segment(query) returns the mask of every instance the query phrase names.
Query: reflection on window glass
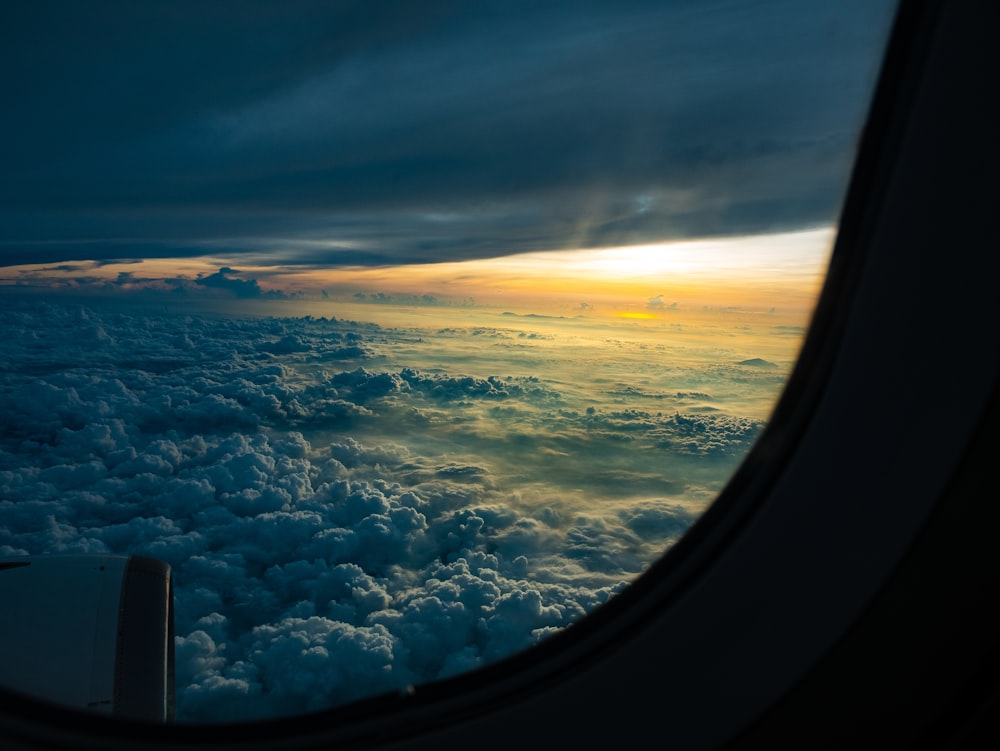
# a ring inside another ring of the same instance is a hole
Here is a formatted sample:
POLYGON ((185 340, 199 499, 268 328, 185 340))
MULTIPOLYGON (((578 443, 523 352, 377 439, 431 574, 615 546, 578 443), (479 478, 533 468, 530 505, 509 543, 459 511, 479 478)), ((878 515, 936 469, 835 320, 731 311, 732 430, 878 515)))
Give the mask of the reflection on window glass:
POLYGON ((579 2, 267 4, 234 14, 171 4, 20 6, 0 10, 4 54, 0 194, 0 558, 57 553, 141 554, 170 563, 174 576, 178 722, 217 722, 306 712, 476 668, 534 644, 614 597, 679 538, 722 488, 763 427, 797 355, 833 242, 834 226, 893 11, 892 2, 579 2))

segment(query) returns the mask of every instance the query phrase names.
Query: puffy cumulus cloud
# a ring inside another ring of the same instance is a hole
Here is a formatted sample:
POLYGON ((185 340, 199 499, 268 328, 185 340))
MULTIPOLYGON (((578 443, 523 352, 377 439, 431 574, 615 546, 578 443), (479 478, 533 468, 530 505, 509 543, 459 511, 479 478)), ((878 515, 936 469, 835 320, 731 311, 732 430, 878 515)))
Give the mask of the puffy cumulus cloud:
POLYGON ((693 412, 687 415, 676 411, 672 414, 655 413, 634 409, 616 411, 595 410, 588 413, 583 421, 588 430, 615 437, 620 440, 630 440, 635 436, 678 454, 709 458, 730 459, 743 456, 750 447, 765 424, 763 420, 719 414, 693 412))
POLYGON ((32 303, 0 312, 6 335, 0 344, 0 535, 0 555, 84 552, 151 555, 174 569, 179 720, 211 723, 308 711, 468 670, 533 644, 610 599, 687 529, 694 516, 688 507, 657 497, 576 508, 556 482, 542 494, 550 503, 528 503, 511 490, 513 483, 542 484, 557 452, 541 453, 540 441, 582 441, 582 461, 616 442, 607 436, 642 437, 683 454, 706 456, 736 451, 750 440, 757 424, 737 418, 578 408, 538 377, 479 376, 376 367, 391 336, 360 324, 326 319, 236 319, 134 314, 32 303), (478 433, 528 419, 521 448, 538 466, 508 477, 486 451, 475 456, 466 433, 449 445, 452 424, 407 438, 403 416, 436 405, 443 415, 463 410, 488 422, 478 433))
POLYGON ((431 398, 447 401, 469 399, 502 400, 511 399, 523 399, 543 401, 558 401, 560 397, 558 392, 541 384, 537 377, 529 376, 515 378, 510 376, 505 377, 489 376, 485 378, 478 378, 469 376, 455 377, 444 375, 426 375, 405 367, 399 376, 412 388, 431 398))
POLYGON ((280 297, 284 294, 276 291, 264 291, 257 280, 251 278, 245 279, 240 277, 240 272, 228 267, 222 267, 215 273, 197 278, 194 283, 207 288, 224 290, 238 298, 280 297))

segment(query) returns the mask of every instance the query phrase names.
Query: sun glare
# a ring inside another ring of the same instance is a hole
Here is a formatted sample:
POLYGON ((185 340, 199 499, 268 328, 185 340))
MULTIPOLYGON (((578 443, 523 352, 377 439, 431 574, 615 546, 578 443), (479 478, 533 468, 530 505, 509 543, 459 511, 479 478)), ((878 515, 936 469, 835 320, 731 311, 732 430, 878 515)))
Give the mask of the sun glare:
POLYGON ((684 241, 623 247, 548 251, 445 263, 368 267, 331 267, 318 270, 306 267, 249 265, 223 256, 207 259, 150 259, 140 262, 90 264, 83 272, 78 265, 62 269, 49 266, 8 267, 0 284, 72 289, 100 286, 132 292, 200 284, 224 271, 232 284, 252 278, 258 292, 317 301, 353 302, 360 297, 371 301, 400 303, 406 300, 431 300, 444 304, 469 303, 524 312, 584 313, 591 316, 649 319, 672 307, 723 307, 805 309, 811 307, 824 274, 834 235, 832 227, 790 233, 684 241))

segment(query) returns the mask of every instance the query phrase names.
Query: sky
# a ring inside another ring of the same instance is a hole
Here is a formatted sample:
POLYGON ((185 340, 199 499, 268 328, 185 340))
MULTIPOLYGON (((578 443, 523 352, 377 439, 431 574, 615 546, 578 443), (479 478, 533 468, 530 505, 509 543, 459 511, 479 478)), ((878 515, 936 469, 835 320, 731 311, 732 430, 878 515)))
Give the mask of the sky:
POLYGON ((457 261, 530 252, 644 245, 668 240, 783 232, 834 223, 894 4, 887 2, 720 1, 428 2, 105 2, 96 6, 43 1, 4 3, 0 11, 0 81, 6 102, 0 133, 0 266, 158 259, 212 259, 217 265, 309 269, 457 261))
POLYGON ((142 554, 169 562, 175 581, 179 721, 253 720, 311 711, 455 674, 502 658, 569 626, 625 588, 678 539, 716 496, 766 424, 801 345, 835 239, 836 224, 894 3, 865 0, 478 2, 38 2, 0 3, 0 415, 0 557, 60 553, 142 554))

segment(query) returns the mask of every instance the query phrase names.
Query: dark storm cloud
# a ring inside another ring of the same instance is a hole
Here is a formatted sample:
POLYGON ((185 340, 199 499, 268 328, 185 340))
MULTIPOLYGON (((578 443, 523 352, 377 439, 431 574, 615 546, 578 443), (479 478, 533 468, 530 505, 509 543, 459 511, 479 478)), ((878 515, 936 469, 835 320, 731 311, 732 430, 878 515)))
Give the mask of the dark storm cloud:
POLYGON ((833 221, 891 4, 771 2, 636 2, 509 3, 305 2, 283 3, 5 3, 0 10, 0 72, 7 113, 0 124, 0 263, 14 263, 253 252, 257 263, 349 264, 449 260, 529 250, 631 243, 674 237, 781 229, 833 221))

